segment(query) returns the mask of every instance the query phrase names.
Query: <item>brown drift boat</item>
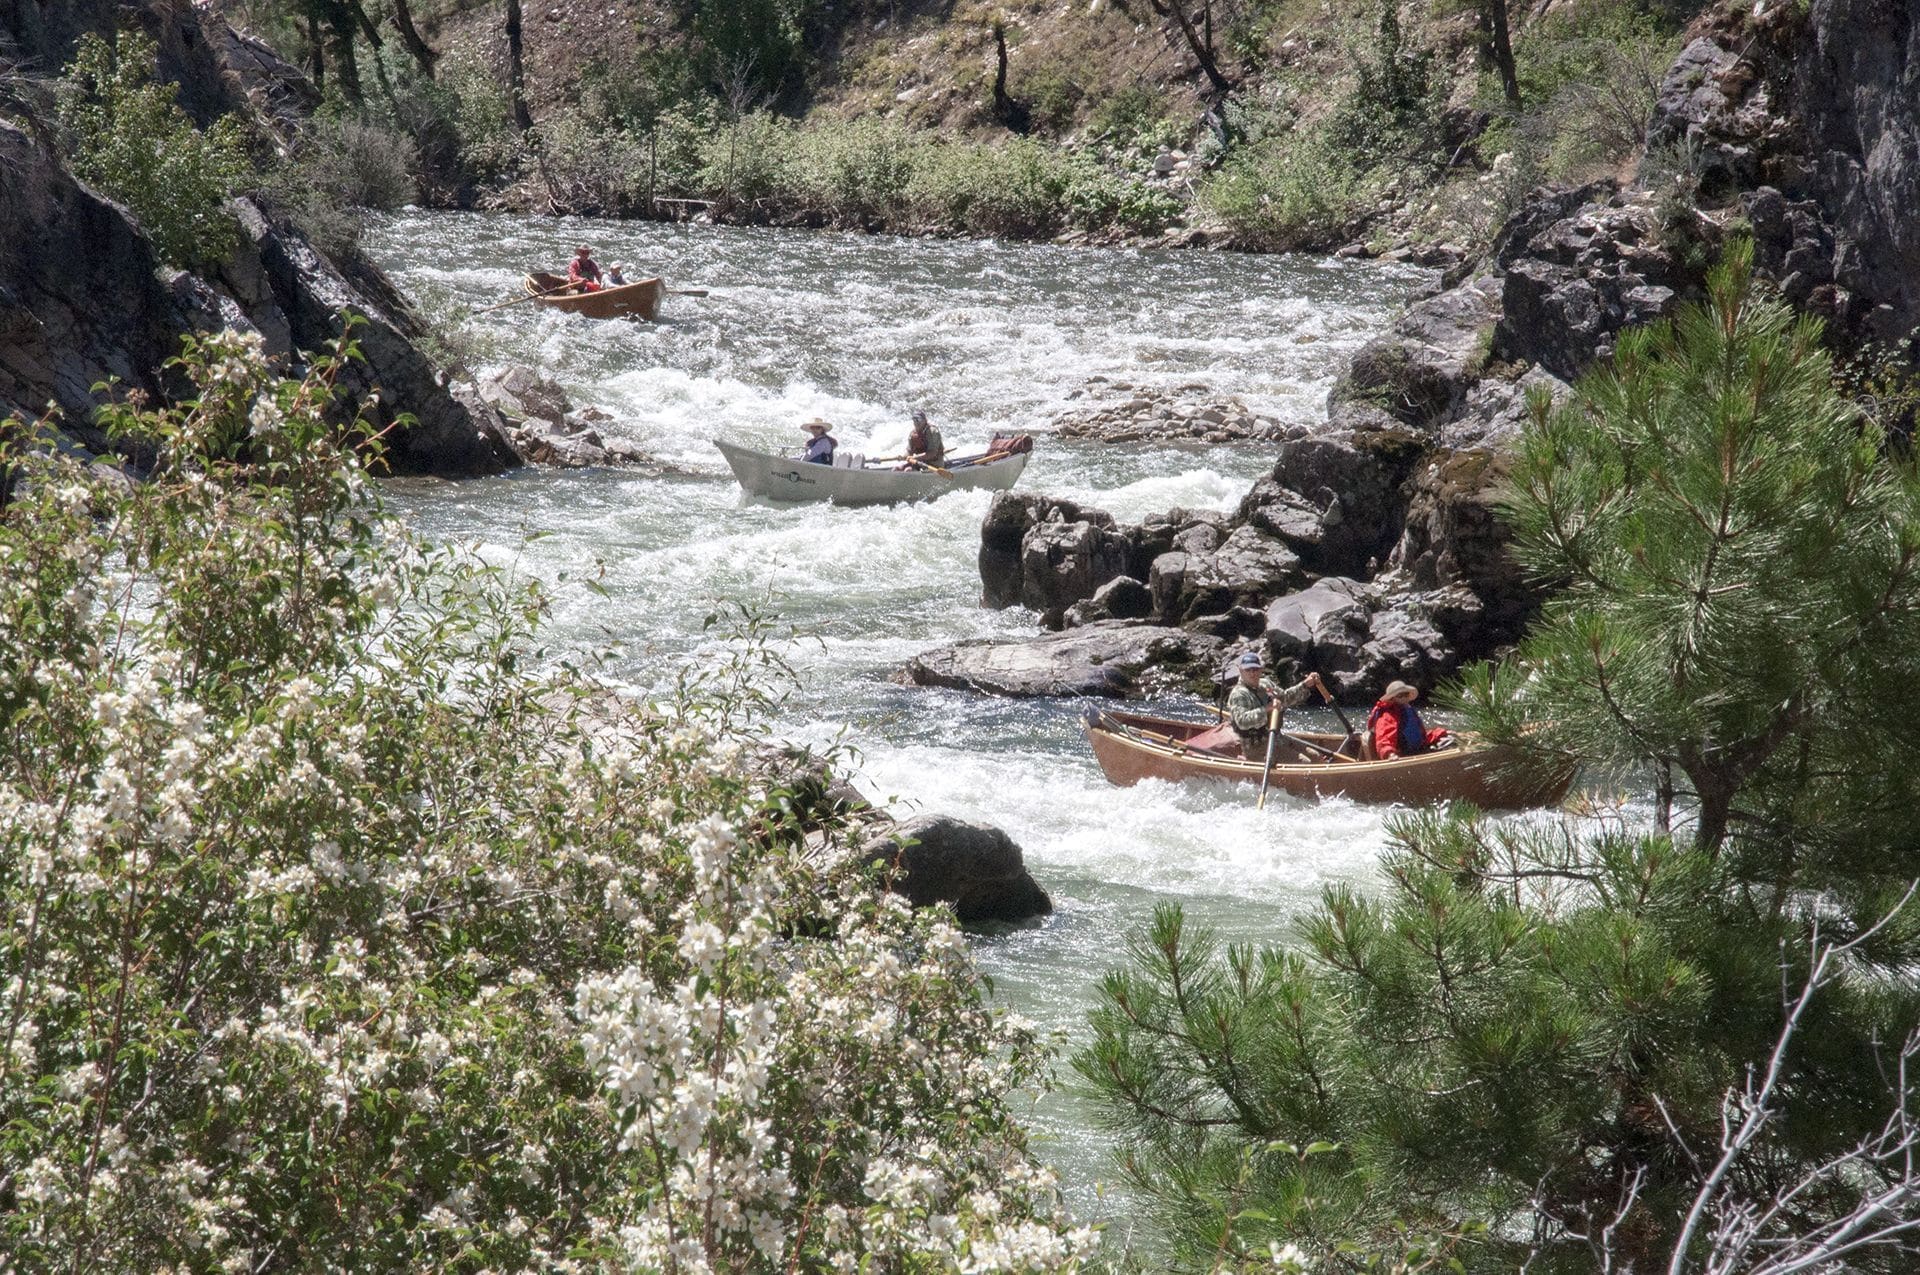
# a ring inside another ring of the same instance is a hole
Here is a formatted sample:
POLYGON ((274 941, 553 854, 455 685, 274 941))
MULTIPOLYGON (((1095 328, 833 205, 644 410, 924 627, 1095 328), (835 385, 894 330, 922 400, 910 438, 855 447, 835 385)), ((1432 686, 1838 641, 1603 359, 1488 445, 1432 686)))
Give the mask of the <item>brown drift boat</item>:
MULTIPOLYGON (((1572 768, 1546 777, 1501 767, 1499 750, 1476 746, 1472 736, 1462 736, 1458 747, 1413 756, 1376 761, 1333 759, 1345 740, 1344 735, 1289 731, 1278 740, 1271 787, 1300 798, 1343 797, 1362 802, 1422 804, 1464 799, 1487 809, 1515 809, 1556 804, 1564 797, 1572 781, 1572 768), (1317 746, 1320 753, 1289 741, 1289 737, 1317 746)), ((1089 708, 1083 728, 1108 781, 1127 787, 1147 779, 1178 781, 1201 779, 1261 782, 1264 761, 1243 759, 1231 726, 1089 708)))
POLYGON ((664 288, 662 278, 653 277, 592 292, 569 292, 556 295, 540 295, 564 287, 569 282, 566 276, 547 272, 535 272, 527 275, 524 281, 525 291, 537 305, 601 319, 636 318, 652 323, 657 317, 664 288))

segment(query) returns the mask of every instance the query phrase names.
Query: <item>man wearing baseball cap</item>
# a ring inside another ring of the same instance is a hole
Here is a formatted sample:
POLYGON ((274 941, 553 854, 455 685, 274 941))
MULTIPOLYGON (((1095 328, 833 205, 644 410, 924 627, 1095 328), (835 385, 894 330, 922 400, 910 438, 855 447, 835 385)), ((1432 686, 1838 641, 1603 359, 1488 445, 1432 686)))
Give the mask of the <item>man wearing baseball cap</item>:
POLYGON ((1227 702, 1228 719, 1241 743, 1243 757, 1255 760, 1264 759, 1268 740, 1270 711, 1276 705, 1282 710, 1298 706, 1306 700, 1310 691, 1324 689, 1318 673, 1309 673, 1305 679, 1291 687, 1281 688, 1263 676, 1264 662, 1258 651, 1249 649, 1238 658, 1239 679, 1230 692, 1227 702))

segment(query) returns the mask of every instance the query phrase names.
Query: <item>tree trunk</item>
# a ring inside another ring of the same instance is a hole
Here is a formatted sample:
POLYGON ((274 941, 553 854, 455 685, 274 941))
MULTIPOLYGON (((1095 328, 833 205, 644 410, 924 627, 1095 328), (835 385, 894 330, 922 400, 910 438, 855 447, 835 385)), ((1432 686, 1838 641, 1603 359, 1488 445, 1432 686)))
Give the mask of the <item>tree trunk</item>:
POLYGON ((1511 43, 1508 16, 1508 0, 1481 0, 1481 24, 1486 43, 1486 51, 1499 73, 1505 98, 1511 108, 1519 109, 1522 100, 1511 43))
POLYGON ((995 114, 1001 123, 1017 134, 1025 135, 1030 129, 1030 113, 1027 107, 1013 98, 1007 90, 1008 56, 1003 22, 996 21, 991 25, 996 47, 997 65, 993 91, 995 114))
POLYGON ((1186 8, 1188 0, 1150 0, 1152 7, 1161 17, 1171 17, 1176 23, 1188 48, 1211 83, 1216 97, 1223 97, 1232 91, 1233 82, 1224 75, 1219 67, 1210 43, 1195 26, 1186 8))
POLYGON ((329 4, 329 27, 331 50, 339 92, 348 104, 358 109, 363 103, 355 45, 355 20, 342 0, 332 0, 329 4))
POLYGON ((326 75, 326 62, 318 12, 310 9, 307 16, 308 72, 317 93, 324 95, 326 75))
POLYGON ((506 0, 505 32, 508 45, 508 72, 510 104, 515 127, 523 133, 531 129, 533 121, 525 99, 524 80, 524 55, 522 35, 522 13, 520 0, 506 0))
POLYGON ((411 14, 409 0, 393 0, 393 11, 391 21, 401 38, 402 42, 427 78, 432 79, 435 74, 435 65, 439 56, 418 32, 411 14))

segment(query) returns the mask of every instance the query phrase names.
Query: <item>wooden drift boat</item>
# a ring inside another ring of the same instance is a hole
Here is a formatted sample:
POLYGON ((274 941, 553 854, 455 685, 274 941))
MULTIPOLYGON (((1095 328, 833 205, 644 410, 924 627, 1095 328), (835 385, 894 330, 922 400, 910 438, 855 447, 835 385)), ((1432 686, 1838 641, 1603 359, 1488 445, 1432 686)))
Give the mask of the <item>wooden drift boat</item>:
POLYGON ((525 277, 524 288, 536 305, 601 319, 636 318, 650 322, 656 319, 664 289, 662 278, 654 277, 592 292, 572 292, 560 295, 536 295, 567 285, 567 276, 545 272, 533 272, 525 277))
MULTIPOLYGON (((1466 799, 1486 809, 1513 809, 1558 804, 1573 780, 1571 767, 1546 778, 1502 768, 1500 751, 1476 746, 1472 736, 1462 736, 1457 747, 1408 757, 1374 761, 1336 761, 1279 738, 1270 782, 1273 788, 1301 798, 1343 797, 1362 802, 1420 804, 1466 799)), ((1126 787, 1150 778, 1175 782, 1202 778, 1260 783, 1264 761, 1241 758, 1238 738, 1227 724, 1201 723, 1089 708, 1083 728, 1108 781, 1126 787)), ((1307 732, 1286 732, 1330 751, 1340 749, 1345 736, 1307 732)))
POLYGON ((715 439, 742 488, 751 495, 776 501, 803 502, 829 501, 841 505, 882 505, 931 499, 955 490, 977 489, 1006 490, 1014 485, 1026 466, 1030 453, 986 454, 979 458, 954 458, 945 467, 949 473, 839 463, 856 458, 843 449, 832 466, 760 452, 715 439))

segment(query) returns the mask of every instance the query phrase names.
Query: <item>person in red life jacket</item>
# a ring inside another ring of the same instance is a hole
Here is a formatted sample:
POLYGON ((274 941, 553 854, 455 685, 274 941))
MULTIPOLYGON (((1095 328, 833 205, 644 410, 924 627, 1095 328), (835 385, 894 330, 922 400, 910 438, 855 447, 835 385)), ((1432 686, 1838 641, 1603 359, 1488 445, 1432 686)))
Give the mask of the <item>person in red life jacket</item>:
POLYGON ((568 276, 572 292, 593 292, 601 289, 602 270, 593 259, 591 247, 583 245, 576 248, 576 255, 569 265, 568 276))
POLYGON ((1397 680, 1390 683, 1371 711, 1368 723, 1376 759, 1410 756, 1453 745, 1453 736, 1444 728, 1427 728, 1414 704, 1420 692, 1409 684, 1397 680))

